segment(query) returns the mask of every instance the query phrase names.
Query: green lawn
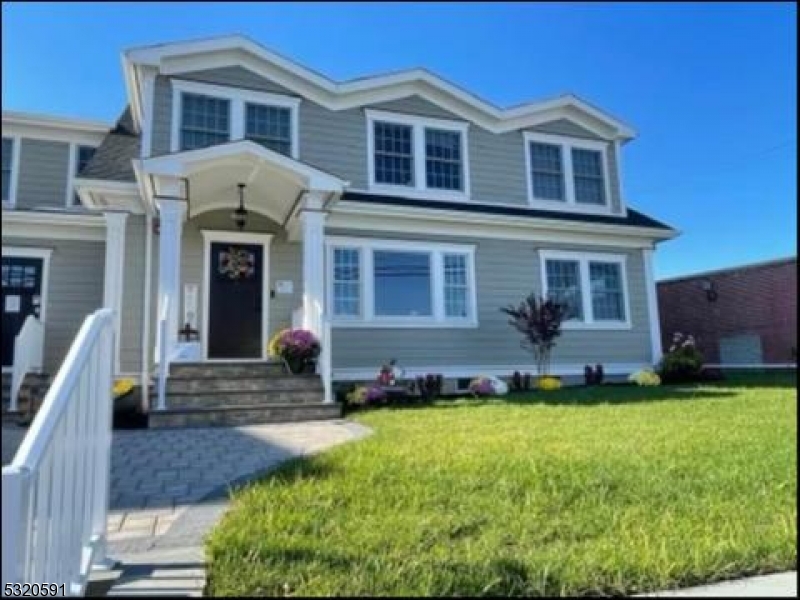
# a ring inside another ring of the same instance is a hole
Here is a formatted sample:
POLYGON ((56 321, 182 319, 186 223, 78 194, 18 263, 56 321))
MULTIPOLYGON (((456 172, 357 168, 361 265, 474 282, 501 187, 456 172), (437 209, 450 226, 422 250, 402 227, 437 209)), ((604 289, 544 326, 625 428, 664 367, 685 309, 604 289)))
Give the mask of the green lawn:
POLYGON ((446 402, 422 408, 386 409, 356 414, 354 418, 374 429, 374 436, 313 458, 295 461, 260 482, 236 493, 232 509, 208 539, 209 592, 216 595, 547 595, 629 594, 796 567, 797 409, 794 373, 737 378, 711 386, 644 388, 613 386, 532 393, 503 400, 446 402))

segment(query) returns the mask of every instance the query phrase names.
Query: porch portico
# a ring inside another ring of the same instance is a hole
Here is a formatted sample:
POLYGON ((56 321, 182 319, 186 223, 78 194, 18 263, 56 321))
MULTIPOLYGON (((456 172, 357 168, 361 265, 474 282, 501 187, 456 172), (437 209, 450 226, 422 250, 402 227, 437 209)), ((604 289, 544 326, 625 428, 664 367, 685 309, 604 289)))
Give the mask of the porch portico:
POLYGON ((273 151, 251 141, 245 140, 143 160, 139 166, 145 199, 158 210, 158 252, 156 362, 169 364, 186 356, 186 346, 179 343, 179 331, 187 324, 200 335, 190 360, 265 359, 268 336, 278 323, 270 323, 270 302, 285 289, 275 290, 277 278, 271 272, 271 252, 300 253, 299 268, 283 285, 298 300, 298 306, 289 307, 288 315, 279 314, 279 322, 292 323, 292 312, 301 325, 323 339, 325 315, 324 272, 324 228, 328 205, 341 194, 347 182, 306 164, 273 151), (214 338, 215 315, 224 310, 234 318, 227 336, 236 336, 236 322, 243 335, 254 328, 241 320, 251 308, 259 317, 258 334, 240 342, 259 351, 232 355, 218 333, 214 338), (243 186, 244 207, 248 214, 241 230, 230 216, 240 203, 239 184, 243 186), (183 270, 193 273, 191 279, 184 277, 183 270))

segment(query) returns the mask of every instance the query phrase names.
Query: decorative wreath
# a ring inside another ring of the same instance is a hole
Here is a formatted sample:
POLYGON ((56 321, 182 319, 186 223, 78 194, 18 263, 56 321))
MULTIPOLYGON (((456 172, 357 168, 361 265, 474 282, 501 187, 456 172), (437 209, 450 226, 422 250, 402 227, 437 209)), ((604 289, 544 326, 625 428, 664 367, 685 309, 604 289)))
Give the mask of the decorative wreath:
POLYGON ((245 279, 253 277, 255 270, 255 258, 254 253, 242 248, 232 246, 226 251, 219 252, 219 257, 218 272, 232 280, 245 279))

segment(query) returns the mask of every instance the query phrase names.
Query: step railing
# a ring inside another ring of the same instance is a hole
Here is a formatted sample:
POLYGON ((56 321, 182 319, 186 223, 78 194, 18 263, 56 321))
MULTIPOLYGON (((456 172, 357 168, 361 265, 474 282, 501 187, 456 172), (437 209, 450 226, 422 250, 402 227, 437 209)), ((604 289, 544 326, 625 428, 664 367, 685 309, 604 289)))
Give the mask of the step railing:
POLYGON ((165 297, 158 325, 159 329, 159 362, 158 383, 157 410, 166 410, 166 384, 169 373, 168 333, 169 297, 165 297))
POLYGON ((53 583, 66 586, 57 594, 84 595, 91 567, 105 562, 111 443, 113 369, 115 335, 113 310, 101 309, 86 318, 11 464, 2 469, 2 579, 4 591, 8 584, 53 583))
POLYGON ((321 324, 321 350, 319 360, 319 374, 322 381, 324 393, 324 403, 333 403, 332 380, 332 345, 331 324, 327 316, 322 315, 320 320, 321 324))
POLYGON ((12 370, 12 378, 9 402, 9 410, 16 412, 19 407, 19 393, 25 377, 28 373, 41 371, 43 364, 44 330, 44 325, 35 315, 28 315, 14 341, 14 358, 12 370))

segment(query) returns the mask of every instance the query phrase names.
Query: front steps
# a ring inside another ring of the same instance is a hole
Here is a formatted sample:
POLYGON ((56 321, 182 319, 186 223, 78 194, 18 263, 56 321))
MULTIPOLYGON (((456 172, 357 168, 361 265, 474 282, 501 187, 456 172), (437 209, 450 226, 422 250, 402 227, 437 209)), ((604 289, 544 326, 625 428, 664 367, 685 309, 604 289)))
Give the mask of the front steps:
POLYGON ((52 382, 53 377, 48 373, 40 373, 30 372, 25 375, 20 388, 17 411, 9 411, 10 401, 11 373, 3 373, 3 394, 2 419, 4 423, 8 422, 26 425, 31 423, 43 401, 52 382))
POLYGON ((166 411, 151 410, 149 414, 149 428, 226 426, 339 418, 341 414, 341 405, 323 403, 323 389, 320 377, 314 374, 291 375, 281 362, 258 362, 200 363, 173 363, 170 367, 170 376, 167 381, 166 411))

